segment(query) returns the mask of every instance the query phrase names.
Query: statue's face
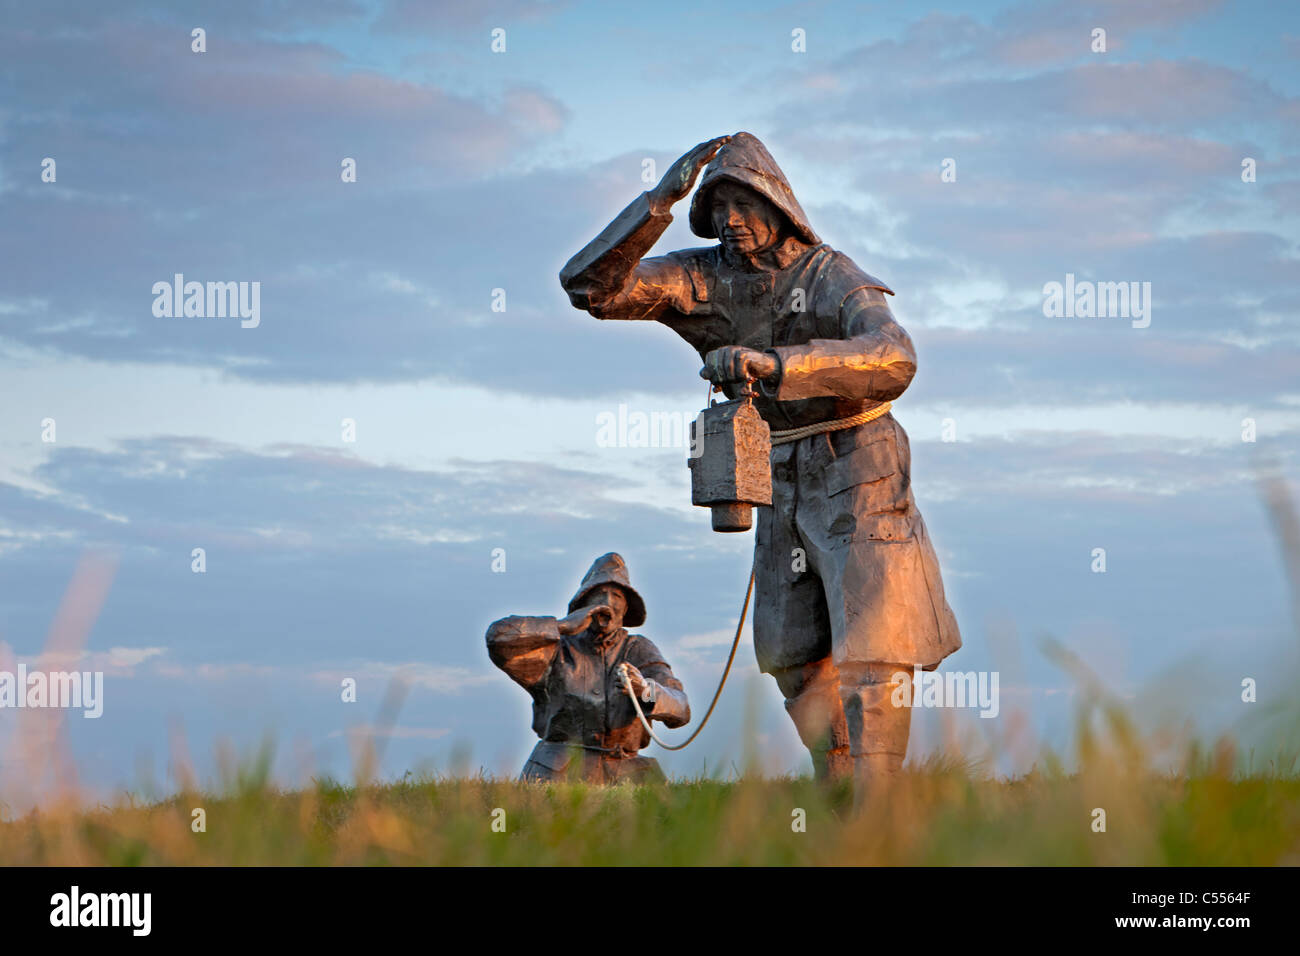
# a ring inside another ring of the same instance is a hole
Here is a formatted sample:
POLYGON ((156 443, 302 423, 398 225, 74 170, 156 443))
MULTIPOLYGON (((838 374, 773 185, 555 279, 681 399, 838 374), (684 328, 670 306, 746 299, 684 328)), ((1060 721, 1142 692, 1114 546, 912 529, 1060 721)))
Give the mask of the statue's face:
MULTIPOLYGON (((612 633, 622 626, 622 622, 627 609, 627 599, 622 589, 615 584, 606 584, 593 589, 587 596, 585 602, 587 606, 606 605, 613 610, 613 618, 608 628, 604 629, 604 633, 612 633)), ((592 629, 600 629, 593 619, 592 629)))
POLYGON ((716 234, 729 252, 753 256, 773 246, 779 240, 783 218, 779 210, 763 196, 737 183, 723 181, 713 188, 710 198, 710 215, 716 234))

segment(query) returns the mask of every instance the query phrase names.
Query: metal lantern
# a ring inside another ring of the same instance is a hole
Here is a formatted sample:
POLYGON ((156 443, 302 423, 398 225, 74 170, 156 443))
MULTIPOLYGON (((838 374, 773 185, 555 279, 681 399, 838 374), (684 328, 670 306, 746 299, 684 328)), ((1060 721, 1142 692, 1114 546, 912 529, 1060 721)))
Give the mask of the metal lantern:
POLYGON ((692 504, 711 508, 713 530, 721 532, 741 532, 752 528, 752 506, 757 505, 771 506, 770 430, 748 396, 736 400, 713 404, 701 412, 691 427, 691 456, 688 461, 692 476, 692 504))

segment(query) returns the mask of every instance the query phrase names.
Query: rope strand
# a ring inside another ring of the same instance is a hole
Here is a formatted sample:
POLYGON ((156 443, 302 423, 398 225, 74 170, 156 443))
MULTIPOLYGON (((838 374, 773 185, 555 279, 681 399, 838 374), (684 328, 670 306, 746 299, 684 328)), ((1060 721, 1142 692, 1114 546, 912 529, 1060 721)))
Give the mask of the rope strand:
POLYGON ((865 424, 878 418, 890 411, 893 403, 883 402, 875 407, 850 417, 832 420, 791 429, 771 431, 771 445, 776 445, 791 442, 810 435, 840 430, 865 424))
MULTIPOLYGON (((644 713, 639 700, 632 690, 629 682, 624 681, 624 688, 632 702, 638 717, 652 739, 663 748, 670 751, 681 750, 691 743, 705 727, 719 700, 732 666, 746 618, 754 583, 757 558, 756 554, 755 565, 751 567, 751 572, 735 636, 717 689, 704 717, 696 728, 686 740, 676 745, 666 743, 656 735, 644 713)), ((626 676, 626 662, 620 666, 626 676)))

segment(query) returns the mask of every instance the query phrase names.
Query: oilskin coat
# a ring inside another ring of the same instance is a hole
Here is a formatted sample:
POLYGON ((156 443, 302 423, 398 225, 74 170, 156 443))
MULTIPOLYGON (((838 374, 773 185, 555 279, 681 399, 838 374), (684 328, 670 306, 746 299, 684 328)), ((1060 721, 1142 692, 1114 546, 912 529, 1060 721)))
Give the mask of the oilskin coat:
MULTIPOLYGON (((773 429, 785 429, 850 416, 901 396, 915 374, 916 360, 910 336, 896 323, 885 298, 893 290, 818 239, 775 161, 755 137, 741 132, 722 147, 703 174, 691 207, 692 230, 706 239, 716 237, 708 214, 710 193, 719 181, 734 181, 763 195, 785 215, 791 225, 776 252, 779 269, 751 271, 743 261, 733 262, 721 244, 642 259, 672 220, 670 213, 654 214, 646 193, 636 198, 600 235, 569 261, 559 276, 573 304, 601 319, 656 320, 674 330, 703 356, 722 346, 742 346, 774 354, 781 370, 773 385, 763 384, 755 406, 773 429)), ((758 509, 754 635, 759 667, 771 673, 829 658, 837 666, 886 662, 932 668, 961 645, 957 623, 946 600, 936 554, 911 492, 909 439, 891 414, 886 414, 867 424, 775 446, 772 451, 773 505, 758 509)))

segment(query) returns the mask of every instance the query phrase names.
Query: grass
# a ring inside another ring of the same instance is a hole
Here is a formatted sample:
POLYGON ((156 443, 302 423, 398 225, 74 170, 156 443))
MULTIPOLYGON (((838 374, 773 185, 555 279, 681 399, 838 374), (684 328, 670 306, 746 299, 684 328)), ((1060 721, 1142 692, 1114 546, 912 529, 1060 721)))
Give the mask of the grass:
MULTIPOLYGON (((1255 866, 1300 865, 1300 700, 1260 710, 1269 754, 1240 753, 1233 737, 1223 736, 1211 746, 1158 731, 1142 735, 1122 704, 1067 650, 1049 641, 1044 650, 1075 678, 1078 705, 1071 770, 1054 752, 1044 749, 1030 774, 1008 779, 991 776, 980 762, 952 752, 912 765, 859 813, 848 785, 826 788, 806 777, 766 778, 752 770, 732 780, 677 780, 663 785, 603 787, 578 783, 526 784, 487 777, 431 777, 372 782, 377 756, 372 745, 357 750, 354 784, 321 779, 298 791, 280 790, 271 779, 272 745, 238 762, 226 752, 219 782, 203 791, 192 780, 171 798, 148 803, 126 795, 113 805, 87 808, 70 799, 0 825, 0 865, 722 865, 956 865, 1255 866), (196 833, 194 810, 202 808, 205 827, 196 833)), ((992 754, 1007 746, 995 735, 992 754)))
POLYGON ((683 781, 657 786, 528 785, 485 778, 405 779, 387 784, 345 785, 325 779, 297 792, 280 791, 269 784, 266 754, 251 762, 220 794, 185 793, 155 804, 49 810, 0 825, 0 864, 9 865, 889 865, 1300 865, 1300 779, 1292 774, 1242 776, 1210 759, 1182 774, 1155 775, 1126 763, 1124 751, 1097 748, 1079 773, 1065 774, 1049 767, 1012 780, 993 780, 955 762, 937 761, 902 773, 891 791, 861 813, 854 813, 848 788, 826 789, 806 778, 683 781), (192 831, 193 809, 205 810, 206 832, 192 831), (1105 832, 1093 829, 1097 807, 1105 810, 1105 832), (796 808, 802 810, 806 829, 795 832, 796 808))

